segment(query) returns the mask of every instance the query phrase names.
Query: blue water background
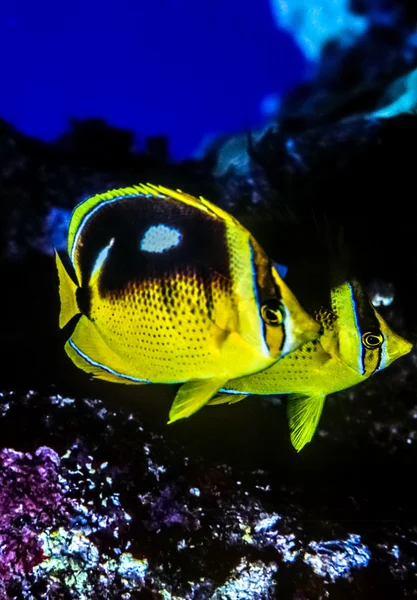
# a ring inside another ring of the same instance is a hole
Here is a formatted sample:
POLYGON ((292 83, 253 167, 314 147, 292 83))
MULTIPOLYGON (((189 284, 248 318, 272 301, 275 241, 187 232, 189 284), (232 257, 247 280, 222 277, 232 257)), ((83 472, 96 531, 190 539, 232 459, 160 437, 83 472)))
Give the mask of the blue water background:
POLYGON ((261 125, 265 121, 264 108, 271 105, 266 98, 282 94, 303 78, 306 67, 305 58, 289 32, 278 29, 268 0, 117 0, 72 0, 68 2, 20 0, 0 2, 0 53, 2 57, 0 105, 0 116, 10 121, 22 132, 50 141, 67 129, 69 118, 103 117, 111 125, 135 130, 138 148, 142 147, 146 135, 168 134, 172 158, 179 159, 191 155, 208 135, 241 130, 261 125))

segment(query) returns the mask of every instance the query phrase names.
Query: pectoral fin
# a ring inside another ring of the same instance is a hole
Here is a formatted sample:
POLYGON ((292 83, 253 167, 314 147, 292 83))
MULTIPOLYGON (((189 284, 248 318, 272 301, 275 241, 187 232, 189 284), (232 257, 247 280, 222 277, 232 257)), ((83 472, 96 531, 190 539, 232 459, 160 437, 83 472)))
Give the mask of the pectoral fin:
POLYGON ((229 403, 230 404, 236 403, 246 398, 248 394, 218 394, 211 399, 207 404, 211 406, 229 403))
POLYGON ((170 411, 168 425, 180 419, 189 417, 196 412, 206 404, 226 382, 228 380, 222 379, 204 379, 198 380, 190 381, 182 385, 175 398, 170 411))
POLYGON ((323 408, 326 395, 320 395, 308 396, 304 395, 291 395, 288 400, 287 407, 287 412, 289 421, 291 442, 298 453, 305 445, 311 441, 319 422, 323 408))

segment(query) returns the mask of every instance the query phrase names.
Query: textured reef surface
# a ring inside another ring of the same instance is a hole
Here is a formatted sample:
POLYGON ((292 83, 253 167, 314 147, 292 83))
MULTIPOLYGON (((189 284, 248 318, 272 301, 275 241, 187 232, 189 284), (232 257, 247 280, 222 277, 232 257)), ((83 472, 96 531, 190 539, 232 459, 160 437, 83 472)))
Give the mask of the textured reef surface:
MULTIPOLYGON (((131 133, 110 128, 100 121, 74 122, 70 131, 53 145, 24 137, 5 122, 0 122, 0 306, 0 600, 24 599, 265 600, 391 600, 417 597, 417 355, 416 351, 361 385, 328 398, 315 439, 297 455, 290 444, 284 400, 253 398, 235 405, 207 407, 189 419, 167 427, 167 414, 177 388, 166 386, 129 387, 91 380, 68 360, 63 349, 67 331, 58 331, 58 294, 52 247, 64 248, 70 211, 84 196, 114 186, 150 181, 202 194, 230 209, 247 224, 272 256, 289 267, 288 282, 307 309, 327 292, 326 243, 342 230, 354 270, 364 280, 372 300, 395 331, 417 342, 417 287, 415 174, 417 37, 417 10, 412 2, 372 0, 330 3, 348 23, 358 24, 347 40, 344 23, 313 38, 312 25, 303 21, 300 35, 309 40, 315 64, 310 80, 281 102, 280 111, 271 127, 254 133, 250 142, 243 136, 217 141, 200 160, 171 164, 164 139, 153 140, 146 154, 133 154, 131 133)), ((298 10, 294 1, 285 25, 296 28, 298 10)), ((321 3, 319 26, 323 25, 326 3, 321 3)), ((287 3, 277 2, 277 10, 288 10, 287 3)), ((317 5, 309 2, 311 19, 317 5)))

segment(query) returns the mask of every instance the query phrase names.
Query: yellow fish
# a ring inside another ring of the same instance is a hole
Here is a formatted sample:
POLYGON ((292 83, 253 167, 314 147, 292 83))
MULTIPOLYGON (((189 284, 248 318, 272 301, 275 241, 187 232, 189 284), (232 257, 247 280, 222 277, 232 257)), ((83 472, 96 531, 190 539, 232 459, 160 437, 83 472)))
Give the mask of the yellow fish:
POLYGON ((331 310, 322 309, 316 313, 316 318, 323 328, 323 332, 317 340, 310 341, 265 370, 247 377, 236 379, 230 382, 220 390, 220 394, 212 399, 209 404, 233 403, 242 400, 249 394, 267 395, 274 394, 289 394, 287 409, 293 445, 298 452, 311 440, 317 427, 327 395, 340 391, 360 383, 375 373, 387 367, 395 360, 409 353, 413 345, 393 332, 381 316, 370 303, 358 281, 352 280, 335 287, 331 292, 331 310))
POLYGON ((68 254, 74 273, 75 282, 70 276, 56 252, 61 305, 60 328, 64 327, 75 314, 81 314, 74 331, 64 348, 76 366, 98 378, 129 384, 162 383, 183 383, 177 394, 170 412, 170 422, 189 416, 201 408, 228 380, 264 369, 282 356, 317 336, 320 325, 305 313, 280 276, 277 269, 250 233, 231 215, 206 200, 158 186, 140 185, 96 195, 79 204, 72 213, 68 237, 68 254))

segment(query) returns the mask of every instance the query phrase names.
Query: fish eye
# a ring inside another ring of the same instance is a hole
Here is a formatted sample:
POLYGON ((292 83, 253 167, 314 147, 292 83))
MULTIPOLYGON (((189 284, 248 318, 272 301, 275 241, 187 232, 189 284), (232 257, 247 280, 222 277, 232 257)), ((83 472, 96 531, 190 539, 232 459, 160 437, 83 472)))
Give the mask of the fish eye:
POLYGON ((382 344, 384 339, 382 334, 367 332, 362 335, 362 341, 365 348, 370 349, 374 349, 380 347, 382 344))
POLYGON ((266 324, 273 326, 278 326, 282 324, 284 317, 284 313, 282 304, 278 300, 274 299, 270 299, 263 304, 261 308, 261 314, 262 318, 266 324))

